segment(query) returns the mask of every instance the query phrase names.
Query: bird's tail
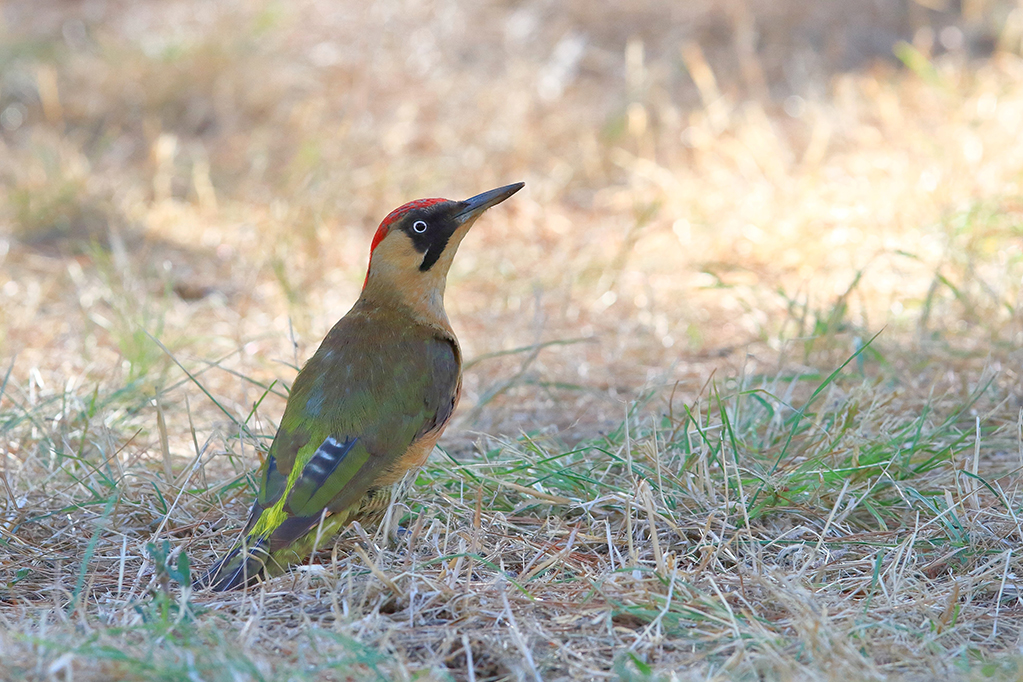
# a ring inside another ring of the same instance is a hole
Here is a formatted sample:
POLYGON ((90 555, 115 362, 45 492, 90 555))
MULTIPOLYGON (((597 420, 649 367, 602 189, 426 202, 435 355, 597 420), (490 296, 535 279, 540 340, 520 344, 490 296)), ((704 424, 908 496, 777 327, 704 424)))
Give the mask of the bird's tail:
POLYGON ((251 538, 247 536, 221 559, 214 564, 208 572, 193 583, 196 590, 209 588, 215 591, 225 591, 245 587, 251 587, 267 576, 268 564, 272 560, 267 538, 251 538))
POLYGON ((279 523, 266 535, 248 535, 259 515, 255 507, 242 540, 238 543, 204 575, 192 583, 195 590, 210 588, 214 591, 224 591, 253 586, 262 580, 281 575, 288 567, 302 562, 312 552, 333 541, 337 533, 353 519, 364 521, 375 520, 384 514, 392 498, 392 487, 384 487, 371 491, 349 509, 336 513, 304 517, 292 516, 279 523))

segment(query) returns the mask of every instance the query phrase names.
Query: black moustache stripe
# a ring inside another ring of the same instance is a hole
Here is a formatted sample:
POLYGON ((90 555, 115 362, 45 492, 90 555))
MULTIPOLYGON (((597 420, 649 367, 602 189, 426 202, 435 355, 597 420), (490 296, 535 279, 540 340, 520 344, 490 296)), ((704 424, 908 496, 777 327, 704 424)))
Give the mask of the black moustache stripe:
POLYGON ((420 271, 427 272, 436 263, 448 244, 450 236, 446 234, 443 236, 431 241, 427 249, 423 260, 419 268, 420 271))

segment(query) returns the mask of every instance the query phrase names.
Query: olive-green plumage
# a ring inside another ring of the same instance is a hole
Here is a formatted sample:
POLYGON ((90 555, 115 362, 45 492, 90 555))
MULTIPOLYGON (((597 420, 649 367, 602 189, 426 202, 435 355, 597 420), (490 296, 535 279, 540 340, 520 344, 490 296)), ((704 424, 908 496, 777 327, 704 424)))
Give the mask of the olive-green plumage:
POLYGON ((255 584, 260 578, 276 575, 305 557, 355 518, 382 510, 389 503, 391 487, 428 456, 457 404, 461 383, 461 354, 443 308, 445 276, 462 237, 478 216, 522 187, 521 182, 482 194, 462 202, 434 199, 406 204, 387 216, 375 235, 363 296, 333 328, 295 379, 282 420, 259 476, 259 488, 241 541, 196 584, 224 590, 255 584))

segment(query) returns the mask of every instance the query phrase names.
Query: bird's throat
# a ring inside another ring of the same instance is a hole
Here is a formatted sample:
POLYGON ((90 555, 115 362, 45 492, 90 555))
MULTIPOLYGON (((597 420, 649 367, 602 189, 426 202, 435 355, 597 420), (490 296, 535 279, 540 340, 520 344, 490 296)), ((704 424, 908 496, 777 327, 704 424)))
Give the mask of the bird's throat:
POLYGON ((421 272, 388 273, 390 277, 384 277, 382 273, 375 273, 371 270, 358 304, 367 307, 397 309, 416 321, 432 326, 451 328, 444 306, 445 277, 421 272))

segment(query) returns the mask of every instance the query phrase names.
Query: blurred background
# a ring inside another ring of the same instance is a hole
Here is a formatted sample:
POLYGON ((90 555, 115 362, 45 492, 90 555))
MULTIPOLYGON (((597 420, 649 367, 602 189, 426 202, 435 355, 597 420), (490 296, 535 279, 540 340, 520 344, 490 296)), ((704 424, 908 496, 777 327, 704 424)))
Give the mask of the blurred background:
MULTIPOLYGON (((6 0, 0 14, 0 356, 18 359, 9 379, 25 396, 95 385, 145 394, 174 385, 182 374, 147 334, 157 338, 230 410, 246 415, 272 380, 286 382, 359 293, 371 234, 382 216, 405 201, 430 195, 460 198, 521 179, 527 189, 486 217, 463 244, 448 286, 447 307, 469 360, 457 439, 481 432, 556 431, 571 440, 620 421, 628 400, 648 395, 696 396, 709 381, 835 367, 883 327, 870 362, 898 368, 909 385, 992 360, 1019 360, 1023 141, 1023 4, 1014 0, 674 1, 226 1, 6 0)), ((181 419, 171 429, 172 451, 192 449, 181 419)), ((223 416, 194 395, 192 405, 207 426, 223 416)), ((259 409, 275 422, 284 400, 272 394, 259 409)), ((1002 382, 1019 400, 1019 375, 1009 362, 1002 382)), ((183 415, 182 389, 165 394, 170 413, 183 415)))

